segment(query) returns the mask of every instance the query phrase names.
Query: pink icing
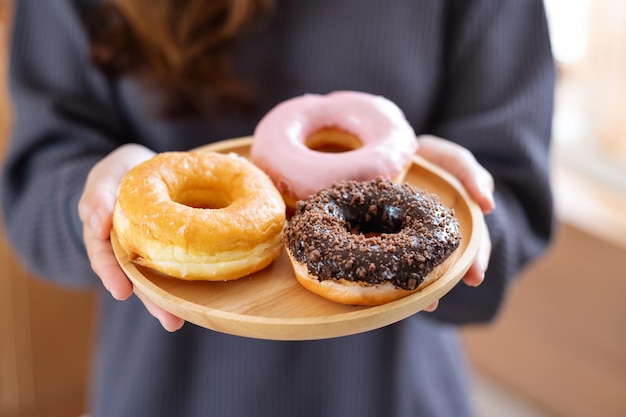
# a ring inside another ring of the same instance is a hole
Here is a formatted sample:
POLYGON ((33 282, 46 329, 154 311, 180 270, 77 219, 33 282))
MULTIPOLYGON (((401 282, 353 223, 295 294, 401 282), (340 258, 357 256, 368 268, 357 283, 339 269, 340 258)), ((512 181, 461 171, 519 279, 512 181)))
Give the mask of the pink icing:
POLYGON ((251 150, 251 157, 254 163, 268 174, 280 191, 298 199, 304 199, 339 180, 369 180, 380 176, 390 179, 397 177, 409 162, 417 147, 414 131, 407 121, 402 111, 391 101, 383 97, 360 92, 340 91, 324 95, 307 94, 287 100, 277 105, 260 121, 255 130, 251 150), (305 145, 306 138, 313 133, 327 127, 337 128, 359 137, 363 146, 357 149, 338 153, 330 153, 313 150, 305 145))

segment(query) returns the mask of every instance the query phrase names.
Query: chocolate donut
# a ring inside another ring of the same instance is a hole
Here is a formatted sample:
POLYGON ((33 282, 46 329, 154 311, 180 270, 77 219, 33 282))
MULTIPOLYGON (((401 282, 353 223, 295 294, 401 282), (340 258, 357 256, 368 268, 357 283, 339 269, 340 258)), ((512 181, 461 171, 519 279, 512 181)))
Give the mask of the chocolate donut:
POLYGON ((348 181, 337 183, 332 187, 324 190, 297 204, 296 212, 287 225, 285 232, 285 244, 298 279, 306 288, 323 296, 347 304, 375 305, 403 297, 424 287, 439 277, 429 277, 430 272, 448 258, 459 245, 461 237, 458 221, 451 210, 443 206, 436 195, 421 191, 408 184, 398 184, 382 178, 370 181, 348 181))

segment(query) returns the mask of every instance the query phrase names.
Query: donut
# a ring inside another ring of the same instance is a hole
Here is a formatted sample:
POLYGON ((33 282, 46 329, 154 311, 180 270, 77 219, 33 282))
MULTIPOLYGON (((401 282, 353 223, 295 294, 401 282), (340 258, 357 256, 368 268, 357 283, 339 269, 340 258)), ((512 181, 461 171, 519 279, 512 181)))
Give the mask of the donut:
POLYGON ((260 120, 255 129, 250 152, 252 161, 267 173, 283 196, 288 207, 294 210, 296 201, 304 199, 322 189, 331 187, 334 182, 344 180, 370 180, 380 177, 395 180, 401 180, 410 165, 411 157, 417 147, 415 133, 398 106, 384 97, 361 92, 347 91, 338 91, 325 95, 309 94, 292 98, 281 103, 272 109, 260 120))
POLYGON ((282 251, 285 220, 285 204, 268 176, 246 159, 235 154, 222 154, 211 152, 163 152, 134 167, 122 178, 114 211, 113 226, 121 247, 132 261, 173 277, 188 280, 233 280, 255 272, 269 265, 282 251))
POLYGON ((306 289, 332 301, 352 305, 379 305, 399 299, 420 290, 439 278, 444 271, 439 266, 459 247, 461 236, 458 221, 451 210, 442 205, 437 195, 421 191, 408 184, 399 184, 379 177, 369 181, 344 181, 320 191, 306 200, 299 201, 295 212, 285 229, 285 246, 298 281, 306 289))

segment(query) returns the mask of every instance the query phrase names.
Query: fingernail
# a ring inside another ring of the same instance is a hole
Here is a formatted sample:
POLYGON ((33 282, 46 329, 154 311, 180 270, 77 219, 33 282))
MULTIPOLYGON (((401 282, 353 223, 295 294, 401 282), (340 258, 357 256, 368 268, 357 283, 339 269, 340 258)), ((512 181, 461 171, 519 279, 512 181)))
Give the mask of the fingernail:
POLYGON ((478 287, 483 282, 485 277, 485 273, 484 272, 480 274, 480 280, 476 282, 474 282, 472 286, 474 287, 478 287))
POLYGON ((480 189, 482 196, 486 199, 488 203, 488 207, 484 207, 485 209, 490 210, 494 209, 495 207, 495 202, 493 192, 490 186, 486 185, 487 184, 482 184, 480 189))

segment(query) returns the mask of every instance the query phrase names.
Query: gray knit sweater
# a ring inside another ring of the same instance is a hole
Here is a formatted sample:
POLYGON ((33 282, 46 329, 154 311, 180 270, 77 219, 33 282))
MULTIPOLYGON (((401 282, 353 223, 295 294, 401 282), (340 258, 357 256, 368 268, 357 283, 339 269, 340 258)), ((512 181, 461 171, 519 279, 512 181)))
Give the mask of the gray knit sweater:
POLYGON ((155 116, 148 105, 149 95, 131 78, 109 80, 88 64, 88 41, 81 18, 91 2, 84 0, 19 0, 16 7, 11 53, 10 85, 15 112, 15 124, 2 178, 2 205, 8 234, 26 266, 40 277, 71 287, 92 287, 102 294, 98 344, 94 359, 91 412, 94 417, 308 416, 349 417, 412 416, 447 417, 471 415, 466 389, 465 358, 456 333, 459 325, 492 320, 506 295, 507 286, 523 266, 544 250, 552 232, 552 206, 548 179, 549 143, 553 98, 554 71, 542 2, 534 0, 281 0, 270 24, 243 42, 238 52, 238 70, 263 90, 263 101, 256 115, 225 120, 163 120, 155 116), (86 258, 76 206, 89 168, 105 155, 125 142, 139 142, 156 151, 184 150, 221 139, 249 135, 260 117, 278 101, 308 92, 323 93, 343 89, 366 91, 388 97, 402 108, 416 131, 451 139, 470 149, 496 179, 496 210, 487 217, 494 249, 484 285, 474 289, 461 284, 443 298, 435 314, 421 313, 386 328, 354 336, 310 342, 274 342, 230 336, 187 324, 178 333, 166 333, 135 297, 122 303, 114 300, 101 287, 86 258))

